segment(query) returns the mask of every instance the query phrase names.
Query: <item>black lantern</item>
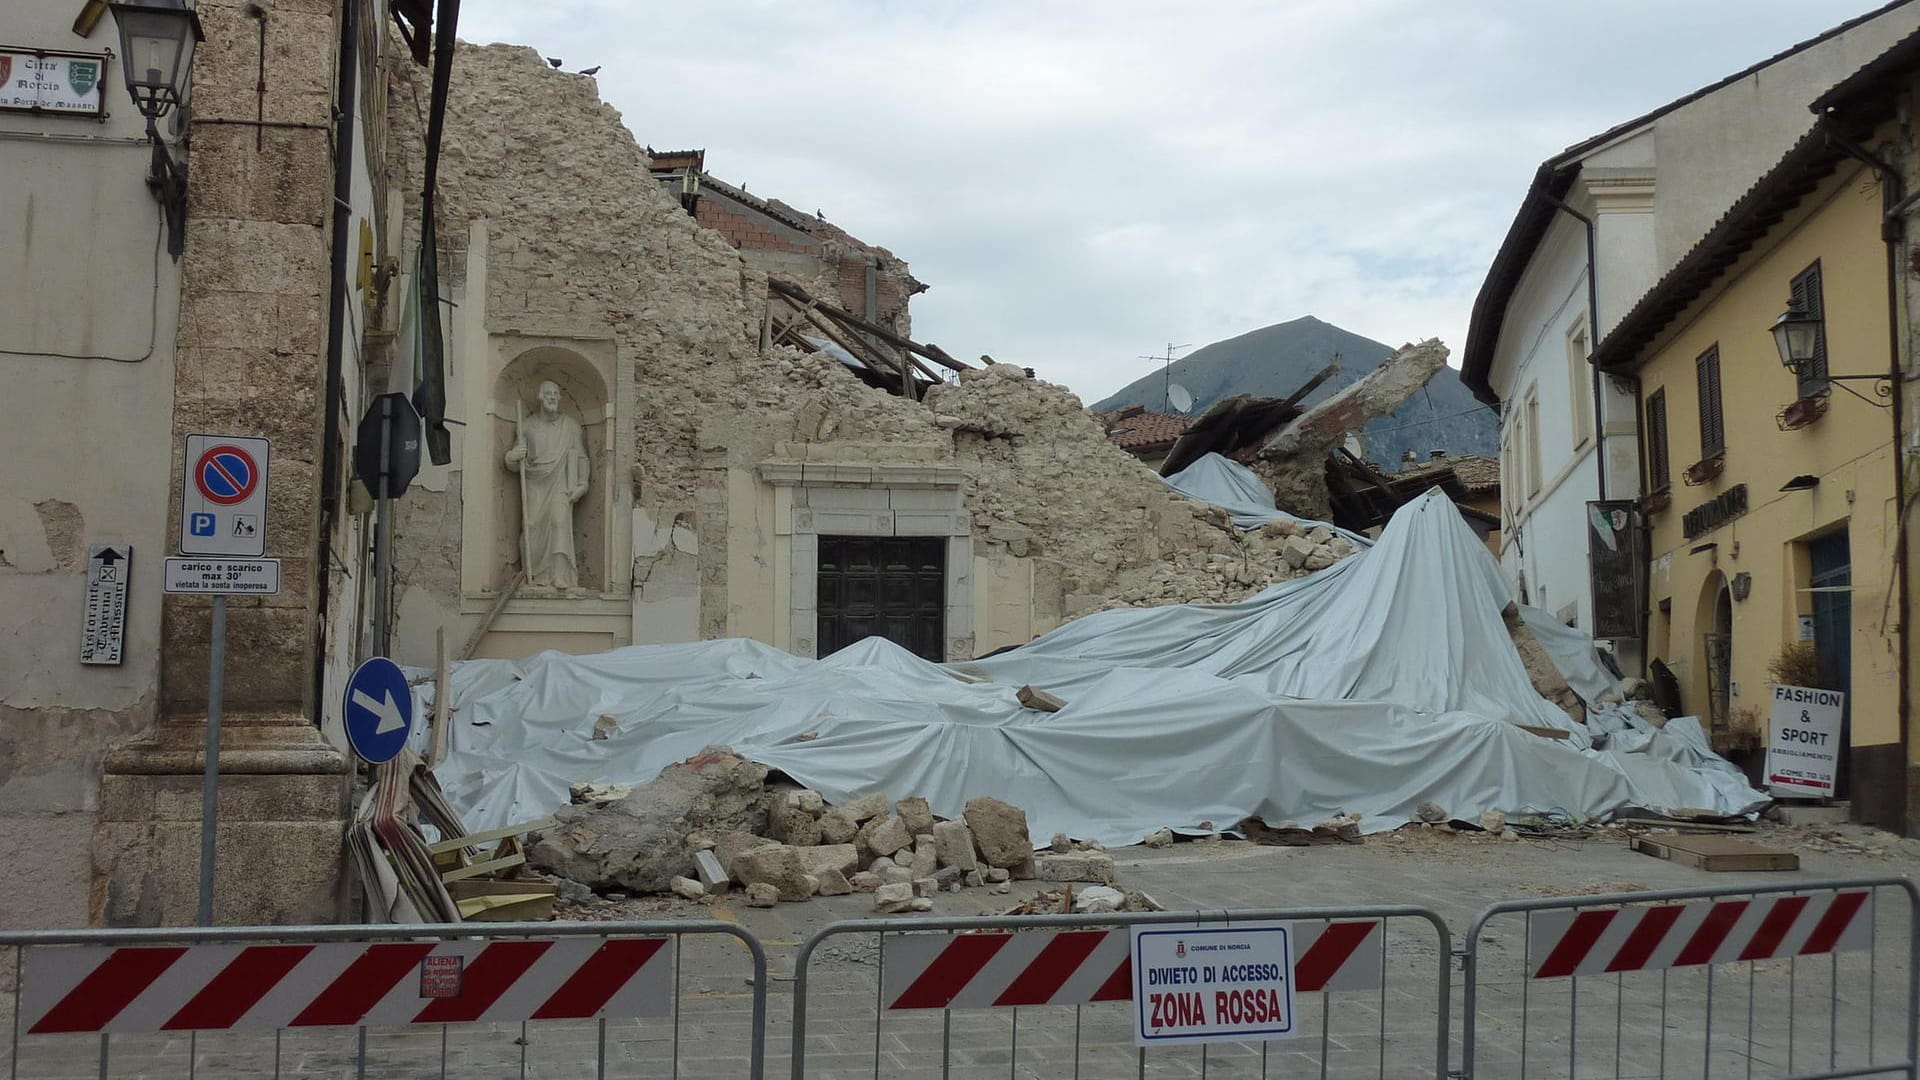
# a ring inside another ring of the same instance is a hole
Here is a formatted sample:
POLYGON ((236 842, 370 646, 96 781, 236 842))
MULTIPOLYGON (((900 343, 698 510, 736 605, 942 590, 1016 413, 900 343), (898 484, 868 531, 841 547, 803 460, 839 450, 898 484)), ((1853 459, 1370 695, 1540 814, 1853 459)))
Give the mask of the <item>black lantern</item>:
POLYGON ((1796 300, 1790 300, 1787 310, 1776 319, 1771 328, 1783 366, 1797 373, 1814 359, 1823 320, 1808 311, 1796 300))
POLYGON ((177 261, 183 251, 187 177, 185 167, 173 160, 157 130, 156 120, 185 102, 194 49, 204 36, 197 14, 184 0, 151 0, 145 3, 111 3, 122 45, 124 71, 129 94, 145 119, 153 154, 147 184, 162 207, 168 228, 168 253, 177 261))
POLYGON ((185 0, 151 0, 145 3, 110 3, 118 25, 126 85, 139 111, 151 120, 163 116, 184 101, 195 46, 205 38, 196 12, 185 5, 185 0))

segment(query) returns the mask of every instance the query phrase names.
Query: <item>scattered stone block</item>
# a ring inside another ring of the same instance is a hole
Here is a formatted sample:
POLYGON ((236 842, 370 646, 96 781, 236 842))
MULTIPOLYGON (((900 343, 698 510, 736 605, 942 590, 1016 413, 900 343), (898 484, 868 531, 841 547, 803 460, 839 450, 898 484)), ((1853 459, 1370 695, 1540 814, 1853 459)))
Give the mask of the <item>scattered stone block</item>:
POLYGON ((1011 890, 1011 883, 1002 881, 991 885, 990 891, 995 894, 1008 894, 1011 890))
POLYGON ((1451 817, 1445 809, 1432 801, 1420 803, 1416 810, 1416 816, 1418 820, 1431 824, 1436 824, 1448 821, 1451 817))
POLYGON ((817 817, 825 811, 825 799, 819 792, 807 789, 803 789, 790 794, 790 805, 817 817))
POLYGON ((1505 831, 1507 823, 1507 816, 1503 811, 1495 810, 1487 810, 1480 815, 1479 823, 1482 829, 1490 833, 1499 834, 1505 831))
POLYGON ((867 843, 870 850, 877 856, 891 856, 909 846, 912 841, 912 835, 901 820, 896 817, 889 816, 881 819, 874 819, 878 822, 867 834, 867 843))
POLYGON ((1149 848, 1165 848, 1171 846, 1175 840, 1174 832, 1167 828, 1162 828, 1147 835, 1142 843, 1149 848))
POLYGON ((1281 553, 1286 563, 1294 569, 1302 569, 1313 552, 1315 545, 1302 536, 1294 535, 1287 538, 1282 547, 1281 553))
POLYGON ((920 878, 912 881, 911 886, 916 897, 930 897, 939 891, 940 883, 931 878, 920 878))
POLYGON ((1014 880, 1034 880, 1038 877, 1038 873, 1035 856, 1029 854, 1026 858, 1014 866, 1009 868, 1009 873, 1014 880))
POLYGON ((943 887, 957 882, 961 879, 962 873, 957 867, 942 867, 925 876, 933 880, 943 887))
POLYGON ((868 867, 871 872, 879 874, 896 866, 896 862, 890 857, 883 856, 878 858, 873 859, 868 867))
POLYGON ((1073 909, 1076 913, 1107 913, 1119 911, 1125 903, 1126 897, 1121 891, 1104 885, 1094 885, 1077 892, 1074 898, 1073 909))
POLYGON ((859 869, 858 852, 853 844, 810 846, 798 849, 804 872, 818 875, 830 870, 843 876, 853 874, 859 869))
POLYGON ((701 882, 682 876, 676 876, 671 879, 670 888, 673 893, 687 900, 700 900, 707 896, 707 890, 701 882))
POLYGON ((913 876, 909 868, 895 865, 877 873, 883 883, 911 883, 913 876))
POLYGON ((918 913, 924 913, 931 912, 934 907, 933 901, 929 898, 914 898, 909 905, 909 910, 918 913))
POLYGON ((1150 895, 1138 890, 1126 890, 1125 899, 1122 910, 1133 912, 1152 912, 1167 910, 1161 904, 1150 895))
POLYGON ((714 853, 720 865, 737 881, 742 879, 734 869, 734 864, 742 854, 757 849, 779 846, 778 841, 743 831, 735 830, 719 834, 715 839, 714 853))
POLYGON ((983 873, 984 880, 991 884, 1005 883, 1010 880, 1010 872, 1003 868, 994 867, 985 869, 983 873))
POLYGON ((916 878, 933 876, 938 866, 938 862, 935 849, 932 845, 928 845, 914 852, 910 866, 911 871, 916 878))
POLYGON ((1053 854, 1036 860, 1038 880, 1053 882, 1093 882, 1109 886, 1115 879, 1114 863, 1111 855, 1103 852, 1076 852, 1068 854, 1053 854))
POLYGON ((931 832, 935 817, 929 803, 924 797, 914 796, 899 800, 895 807, 895 813, 908 829, 909 833, 916 836, 931 832))
POLYGON ((878 874, 866 870, 852 875, 847 879, 855 892, 871 892, 877 889, 883 882, 878 874))
POLYGON ((813 895, 818 880, 806 873, 798 849, 785 845, 776 844, 770 847, 756 849, 743 853, 734 861, 732 872, 737 879, 748 884, 770 884, 777 890, 779 899, 788 902, 804 901, 813 895))
POLYGON ((705 890, 710 893, 716 893, 724 891, 730 886, 731 880, 713 850, 705 849, 694 852, 694 867, 699 880, 705 890))
POLYGON ((880 885, 873 893, 875 909, 889 913, 895 913, 908 909, 915 898, 912 884, 908 882, 899 882, 880 885))
POLYGON ((937 822, 933 829, 937 859, 942 865, 956 867, 964 871, 979 869, 979 863, 975 852, 973 835, 964 821, 937 822))
POLYGON ((830 844, 842 844, 852 842, 859 832, 860 824, 845 808, 835 808, 825 812, 817 821, 822 843, 830 844))
POLYGON ((854 891, 854 887, 848 877, 835 868, 827 867, 810 874, 817 879, 816 894, 823 896, 836 896, 847 895, 854 891))
POLYGON ((884 791, 866 795, 844 804, 842 808, 858 823, 863 823, 887 812, 890 804, 884 791))
POLYGON ((764 882, 748 885, 746 889, 746 902, 748 906, 760 908, 771 908, 777 904, 779 897, 778 891, 773 885, 764 882))
POLYGON ((976 848, 989 865, 1011 868, 1032 857, 1031 838, 1025 813, 1017 807, 995 798, 983 796, 968 800, 963 813, 963 820, 972 833, 976 848))
POLYGON ((1048 848, 1055 853, 1065 853, 1073 850, 1073 844, 1070 838, 1064 833, 1056 833, 1052 838, 1048 848))
POLYGON ((1030 685, 1025 685, 1020 688, 1016 695, 1018 701, 1025 708, 1051 713, 1058 713, 1068 704, 1057 696, 1030 685))
POLYGON ((1328 547, 1320 546, 1314 548, 1305 560, 1302 568, 1310 572, 1316 572, 1332 566, 1338 559, 1328 547))
POLYGON ((980 887, 985 884, 985 880, 984 875, 978 869, 965 871, 962 879, 966 887, 980 887))

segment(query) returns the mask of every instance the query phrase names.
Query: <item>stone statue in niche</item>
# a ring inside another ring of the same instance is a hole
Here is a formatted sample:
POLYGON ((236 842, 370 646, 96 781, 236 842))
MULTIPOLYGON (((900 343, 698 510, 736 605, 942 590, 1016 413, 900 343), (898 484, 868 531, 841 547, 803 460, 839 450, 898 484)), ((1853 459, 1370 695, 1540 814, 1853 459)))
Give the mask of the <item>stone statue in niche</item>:
POLYGON ((578 590, 578 561, 574 540, 574 505, 588 490, 591 468, 580 421, 560 411, 561 389, 551 381, 543 381, 538 388, 538 408, 531 416, 521 415, 515 445, 505 453, 506 468, 519 474, 522 499, 522 561, 528 585, 570 591, 578 590))

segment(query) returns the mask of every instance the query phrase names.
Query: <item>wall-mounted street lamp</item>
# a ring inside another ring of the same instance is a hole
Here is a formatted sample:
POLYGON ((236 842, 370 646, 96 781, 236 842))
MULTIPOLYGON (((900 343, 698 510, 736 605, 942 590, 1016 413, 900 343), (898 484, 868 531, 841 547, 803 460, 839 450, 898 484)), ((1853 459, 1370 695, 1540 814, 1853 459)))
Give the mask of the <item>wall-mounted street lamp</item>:
MULTIPOLYGON (((1821 317, 1810 312, 1797 300, 1790 299, 1786 311, 1779 315, 1770 327, 1782 365, 1799 377, 1814 359, 1823 331, 1824 323, 1821 317)), ((1822 381, 1875 380, 1874 392, 1882 401, 1873 401, 1857 394, 1870 403, 1884 406, 1891 397, 1891 379, 1885 374, 1837 374, 1825 373, 1818 376, 1822 381)))
POLYGON ((154 152, 147 183, 164 210, 168 232, 168 252, 177 261, 183 251, 187 169, 173 160, 157 130, 156 121, 184 103, 195 46, 205 38, 196 12, 182 0, 147 0, 141 3, 110 3, 120 34, 126 86, 136 107, 146 119, 147 133, 154 152))

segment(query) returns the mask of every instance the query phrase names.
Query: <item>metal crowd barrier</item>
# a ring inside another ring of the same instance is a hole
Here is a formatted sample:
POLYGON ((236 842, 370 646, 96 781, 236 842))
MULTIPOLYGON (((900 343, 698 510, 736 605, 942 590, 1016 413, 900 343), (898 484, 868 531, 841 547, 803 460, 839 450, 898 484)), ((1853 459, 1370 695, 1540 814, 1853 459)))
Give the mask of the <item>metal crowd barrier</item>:
POLYGON ((1920 1077, 1920 891, 1906 878, 1883 877, 1763 886, 1750 885, 1497 902, 1478 914, 1466 935, 1461 1079, 1485 1080, 1501 1077, 1783 1077, 1804 1080, 1873 1076, 1920 1077))
POLYGON ((595 1076, 680 1074, 684 1025, 698 1026, 704 1075, 764 1076, 767 961, 755 936, 725 921, 673 921, 494 923, 0 932, 0 950, 12 948, 15 1001, 7 1074, 12 1080, 107 1075, 115 1052, 137 1059, 143 1075, 316 1077, 381 1076, 527 1076, 531 1052, 537 1072, 595 1076), (720 946, 719 937, 738 939, 750 963, 720 946), (739 989, 716 991, 712 979, 739 989))
POLYGON ((1253 924, 1290 923, 1297 1038, 1152 1048, 1153 1063, 1236 1075, 1446 1077, 1448 1056, 1451 943, 1449 928, 1435 912, 1419 906, 1371 907, 847 921, 827 926, 803 943, 795 959, 791 1062, 793 1080, 839 1080, 852 1077, 982 1075, 989 1067, 1010 1076, 1146 1076, 1150 1050, 1134 1044, 1131 928, 1146 925, 1222 930, 1253 924), (1408 920, 1426 924, 1412 934, 1400 928, 1408 920))

